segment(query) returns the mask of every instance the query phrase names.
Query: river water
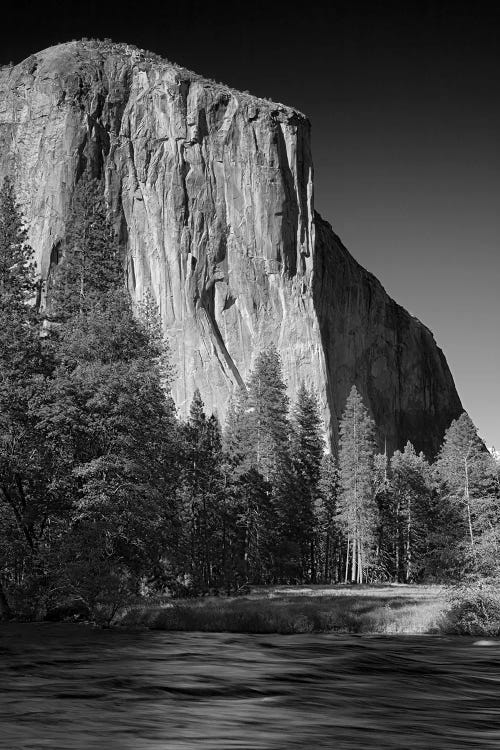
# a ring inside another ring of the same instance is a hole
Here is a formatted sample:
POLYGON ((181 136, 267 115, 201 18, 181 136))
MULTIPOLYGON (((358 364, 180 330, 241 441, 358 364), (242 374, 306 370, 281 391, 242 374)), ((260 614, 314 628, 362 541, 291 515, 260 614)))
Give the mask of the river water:
POLYGON ((478 645, 471 638, 316 635, 294 636, 103 631, 76 625, 8 625, 0 626, 0 748, 7 750, 49 748, 57 750, 190 750, 321 748, 336 750, 370 748, 446 750, 500 748, 500 642, 478 645))

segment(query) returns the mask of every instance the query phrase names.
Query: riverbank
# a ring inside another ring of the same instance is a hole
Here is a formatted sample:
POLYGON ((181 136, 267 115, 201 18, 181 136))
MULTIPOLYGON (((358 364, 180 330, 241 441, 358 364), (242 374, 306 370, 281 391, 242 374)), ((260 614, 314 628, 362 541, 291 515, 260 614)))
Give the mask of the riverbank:
POLYGON ((146 627, 154 630, 249 633, 273 633, 284 634, 307 633, 349 633, 398 634, 411 635, 440 632, 440 623, 448 606, 444 586, 387 584, 381 585, 351 586, 347 585, 254 587, 246 597, 207 597, 190 600, 168 600, 130 607, 120 616, 116 624, 128 627, 146 627))

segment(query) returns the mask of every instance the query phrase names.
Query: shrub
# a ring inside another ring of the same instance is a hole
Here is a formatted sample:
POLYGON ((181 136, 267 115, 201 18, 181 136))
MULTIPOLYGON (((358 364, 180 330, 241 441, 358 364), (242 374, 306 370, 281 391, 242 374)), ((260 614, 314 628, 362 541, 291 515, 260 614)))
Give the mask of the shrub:
POLYGON ((500 589, 498 584, 477 582, 454 590, 451 597, 451 607, 445 616, 440 629, 445 633, 479 636, 500 636, 500 589))

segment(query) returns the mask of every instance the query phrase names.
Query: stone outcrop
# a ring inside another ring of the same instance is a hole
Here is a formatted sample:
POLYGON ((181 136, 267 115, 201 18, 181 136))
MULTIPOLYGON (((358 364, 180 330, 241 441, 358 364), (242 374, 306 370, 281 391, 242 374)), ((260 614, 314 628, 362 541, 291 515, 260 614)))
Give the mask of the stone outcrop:
POLYGON ((209 411, 215 408, 223 419, 230 393, 244 382, 257 352, 274 342, 281 354, 292 400, 301 379, 317 388, 327 428, 336 443, 339 416, 352 383, 357 383, 378 424, 380 441, 393 448, 410 438, 417 447, 433 453, 447 424, 462 411, 447 364, 428 329, 390 299, 375 278, 356 263, 327 224, 314 212, 310 125, 305 116, 291 108, 229 89, 132 46, 92 42, 74 42, 53 47, 0 72, 0 175, 11 174, 28 223, 42 278, 53 274, 74 185, 85 169, 104 177, 108 202, 124 247, 124 264, 130 293, 138 301, 149 288, 157 300, 178 373, 173 394, 180 411, 186 412, 195 386, 199 387, 209 411))

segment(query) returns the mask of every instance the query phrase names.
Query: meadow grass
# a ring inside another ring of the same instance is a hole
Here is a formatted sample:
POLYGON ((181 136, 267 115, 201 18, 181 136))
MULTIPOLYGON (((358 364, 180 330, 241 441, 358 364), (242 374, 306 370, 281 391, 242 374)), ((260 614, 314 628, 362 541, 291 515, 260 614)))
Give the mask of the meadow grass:
POLYGON ((437 632, 447 603, 444 588, 440 586, 387 584, 359 586, 293 586, 256 587, 245 597, 205 597, 186 601, 167 599, 163 601, 131 607, 120 617, 119 624, 128 627, 140 626, 159 630, 180 631, 267 633, 293 634, 298 633, 352 633, 413 634, 437 632))

